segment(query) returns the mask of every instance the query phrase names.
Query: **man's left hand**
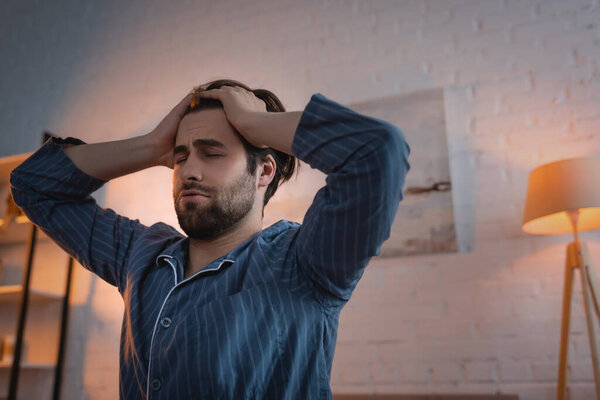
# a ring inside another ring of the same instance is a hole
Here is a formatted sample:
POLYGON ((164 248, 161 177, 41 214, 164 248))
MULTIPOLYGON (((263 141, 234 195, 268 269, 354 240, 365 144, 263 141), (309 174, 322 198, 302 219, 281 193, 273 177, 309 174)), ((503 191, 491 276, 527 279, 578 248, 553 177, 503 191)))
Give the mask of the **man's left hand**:
POLYGON ((226 116, 231 125, 249 142, 254 146, 260 148, 264 148, 268 147, 250 134, 251 130, 249 127, 253 118, 253 114, 267 112, 265 102, 257 97, 251 92, 240 87, 222 86, 221 88, 202 91, 198 90, 193 92, 195 96, 202 98, 210 98, 219 100, 222 104, 226 116))

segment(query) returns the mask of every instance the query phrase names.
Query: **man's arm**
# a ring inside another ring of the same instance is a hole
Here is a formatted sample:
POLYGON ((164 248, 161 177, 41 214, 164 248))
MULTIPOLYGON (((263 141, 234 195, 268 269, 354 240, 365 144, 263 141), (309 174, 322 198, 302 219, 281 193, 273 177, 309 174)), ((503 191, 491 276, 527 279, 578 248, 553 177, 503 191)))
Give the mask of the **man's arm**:
POLYGON ((311 166, 327 174, 326 185, 318 191, 304 218, 297 237, 296 254, 299 266, 317 287, 317 292, 323 304, 337 307, 346 303, 372 257, 380 254, 381 245, 389 238, 391 229, 402 194, 405 178, 409 169, 408 158, 410 149, 401 131, 390 123, 357 113, 319 94, 314 94, 305 109, 292 142, 293 154, 311 166))
POLYGON ((299 265, 317 288, 323 303, 334 305, 344 304, 349 298, 370 259, 380 253, 381 244, 390 237, 390 231, 402 194, 405 177, 409 169, 408 158, 410 149, 401 132, 394 126, 384 121, 357 113, 318 94, 313 96, 303 112, 268 113, 251 92, 225 87, 204 92, 202 96, 218 99, 222 102, 228 119, 247 140, 257 147, 271 147, 295 156, 328 175, 326 186, 320 189, 305 216, 297 238, 296 254, 299 265))
MULTIPOLYGON (((94 144, 88 144, 76 138, 52 138, 20 165, 12 171, 10 178, 11 189, 14 200, 32 222, 37 225, 62 248, 82 265, 109 283, 118 287, 121 292, 125 289, 126 282, 124 270, 131 255, 133 244, 148 228, 139 222, 117 214, 112 210, 100 208, 91 194, 102 186, 109 179, 155 165, 165 165, 172 161, 172 149, 176 132, 180 119, 179 112, 191 98, 187 97, 170 112, 152 132, 140 137, 119 141, 94 144)), ((164 230, 165 235, 181 236, 176 230, 166 226, 156 227, 164 230)))
POLYGON ((91 176, 106 182, 115 178, 151 167, 161 165, 172 168, 172 153, 178 126, 191 100, 191 94, 187 94, 151 132, 145 135, 123 140, 74 146, 69 146, 64 149, 65 153, 79 169, 91 176))
POLYGON ((65 153, 78 168, 87 174, 98 179, 106 182, 112 179, 147 168, 159 165, 155 153, 155 148, 148 134, 127 139, 107 142, 76 145, 63 145, 65 153))

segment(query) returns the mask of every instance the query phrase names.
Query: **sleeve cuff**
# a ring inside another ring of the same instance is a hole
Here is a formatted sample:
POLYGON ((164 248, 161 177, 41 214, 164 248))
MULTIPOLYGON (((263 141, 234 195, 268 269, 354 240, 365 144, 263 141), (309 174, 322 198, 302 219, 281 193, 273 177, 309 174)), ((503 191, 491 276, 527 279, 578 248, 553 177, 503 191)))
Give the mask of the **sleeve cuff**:
POLYGON ((11 175, 19 175, 19 171, 35 172, 36 170, 40 171, 40 175, 46 176, 59 182, 63 181, 76 182, 79 186, 77 191, 81 193, 91 193, 97 190, 107 182, 89 175, 77 167, 64 151, 63 145, 76 145, 87 144, 83 140, 72 137, 63 138, 55 137, 51 137, 44 144, 19 166, 12 171, 11 175))

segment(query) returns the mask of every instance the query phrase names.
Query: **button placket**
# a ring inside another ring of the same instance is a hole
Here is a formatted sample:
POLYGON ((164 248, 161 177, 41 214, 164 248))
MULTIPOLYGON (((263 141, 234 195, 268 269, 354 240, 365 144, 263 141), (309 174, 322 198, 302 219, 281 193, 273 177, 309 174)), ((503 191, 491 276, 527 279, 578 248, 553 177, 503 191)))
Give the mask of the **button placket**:
MULTIPOLYGON (((159 324, 164 327, 165 324, 170 326, 171 322, 170 318, 166 317, 159 318, 164 314, 168 307, 165 307, 168 300, 170 296, 178 284, 176 283, 169 291, 166 296, 160 309, 155 323, 153 332, 152 337, 150 343, 150 353, 148 365, 148 377, 152 376, 153 372, 153 351, 156 346, 156 337, 159 333, 157 329, 159 324)), ((148 394, 148 398, 150 398, 150 392, 156 392, 162 389, 162 381, 157 378, 151 379, 153 380, 148 379, 146 393, 148 394)))

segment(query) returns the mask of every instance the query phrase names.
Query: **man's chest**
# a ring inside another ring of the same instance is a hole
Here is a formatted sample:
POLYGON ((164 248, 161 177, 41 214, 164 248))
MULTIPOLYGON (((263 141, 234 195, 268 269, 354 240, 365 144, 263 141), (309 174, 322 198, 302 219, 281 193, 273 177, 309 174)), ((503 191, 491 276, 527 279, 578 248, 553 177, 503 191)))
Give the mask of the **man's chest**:
POLYGON ((131 331, 123 336, 133 338, 135 348, 142 353, 150 382, 160 380, 162 388, 175 376, 194 370, 199 391, 212 386, 209 392, 217 393, 224 388, 232 388, 235 392, 240 393, 265 387, 266 382, 278 382, 277 374, 284 374, 275 367, 283 360, 295 357, 299 333, 311 332, 318 337, 318 326, 321 310, 310 297, 302 296, 276 280, 271 280, 259 282, 231 277, 227 280, 225 274, 215 273, 203 277, 174 285, 172 279, 148 277, 147 287, 139 286, 138 302, 131 298, 131 303, 126 305, 126 317, 131 331))

